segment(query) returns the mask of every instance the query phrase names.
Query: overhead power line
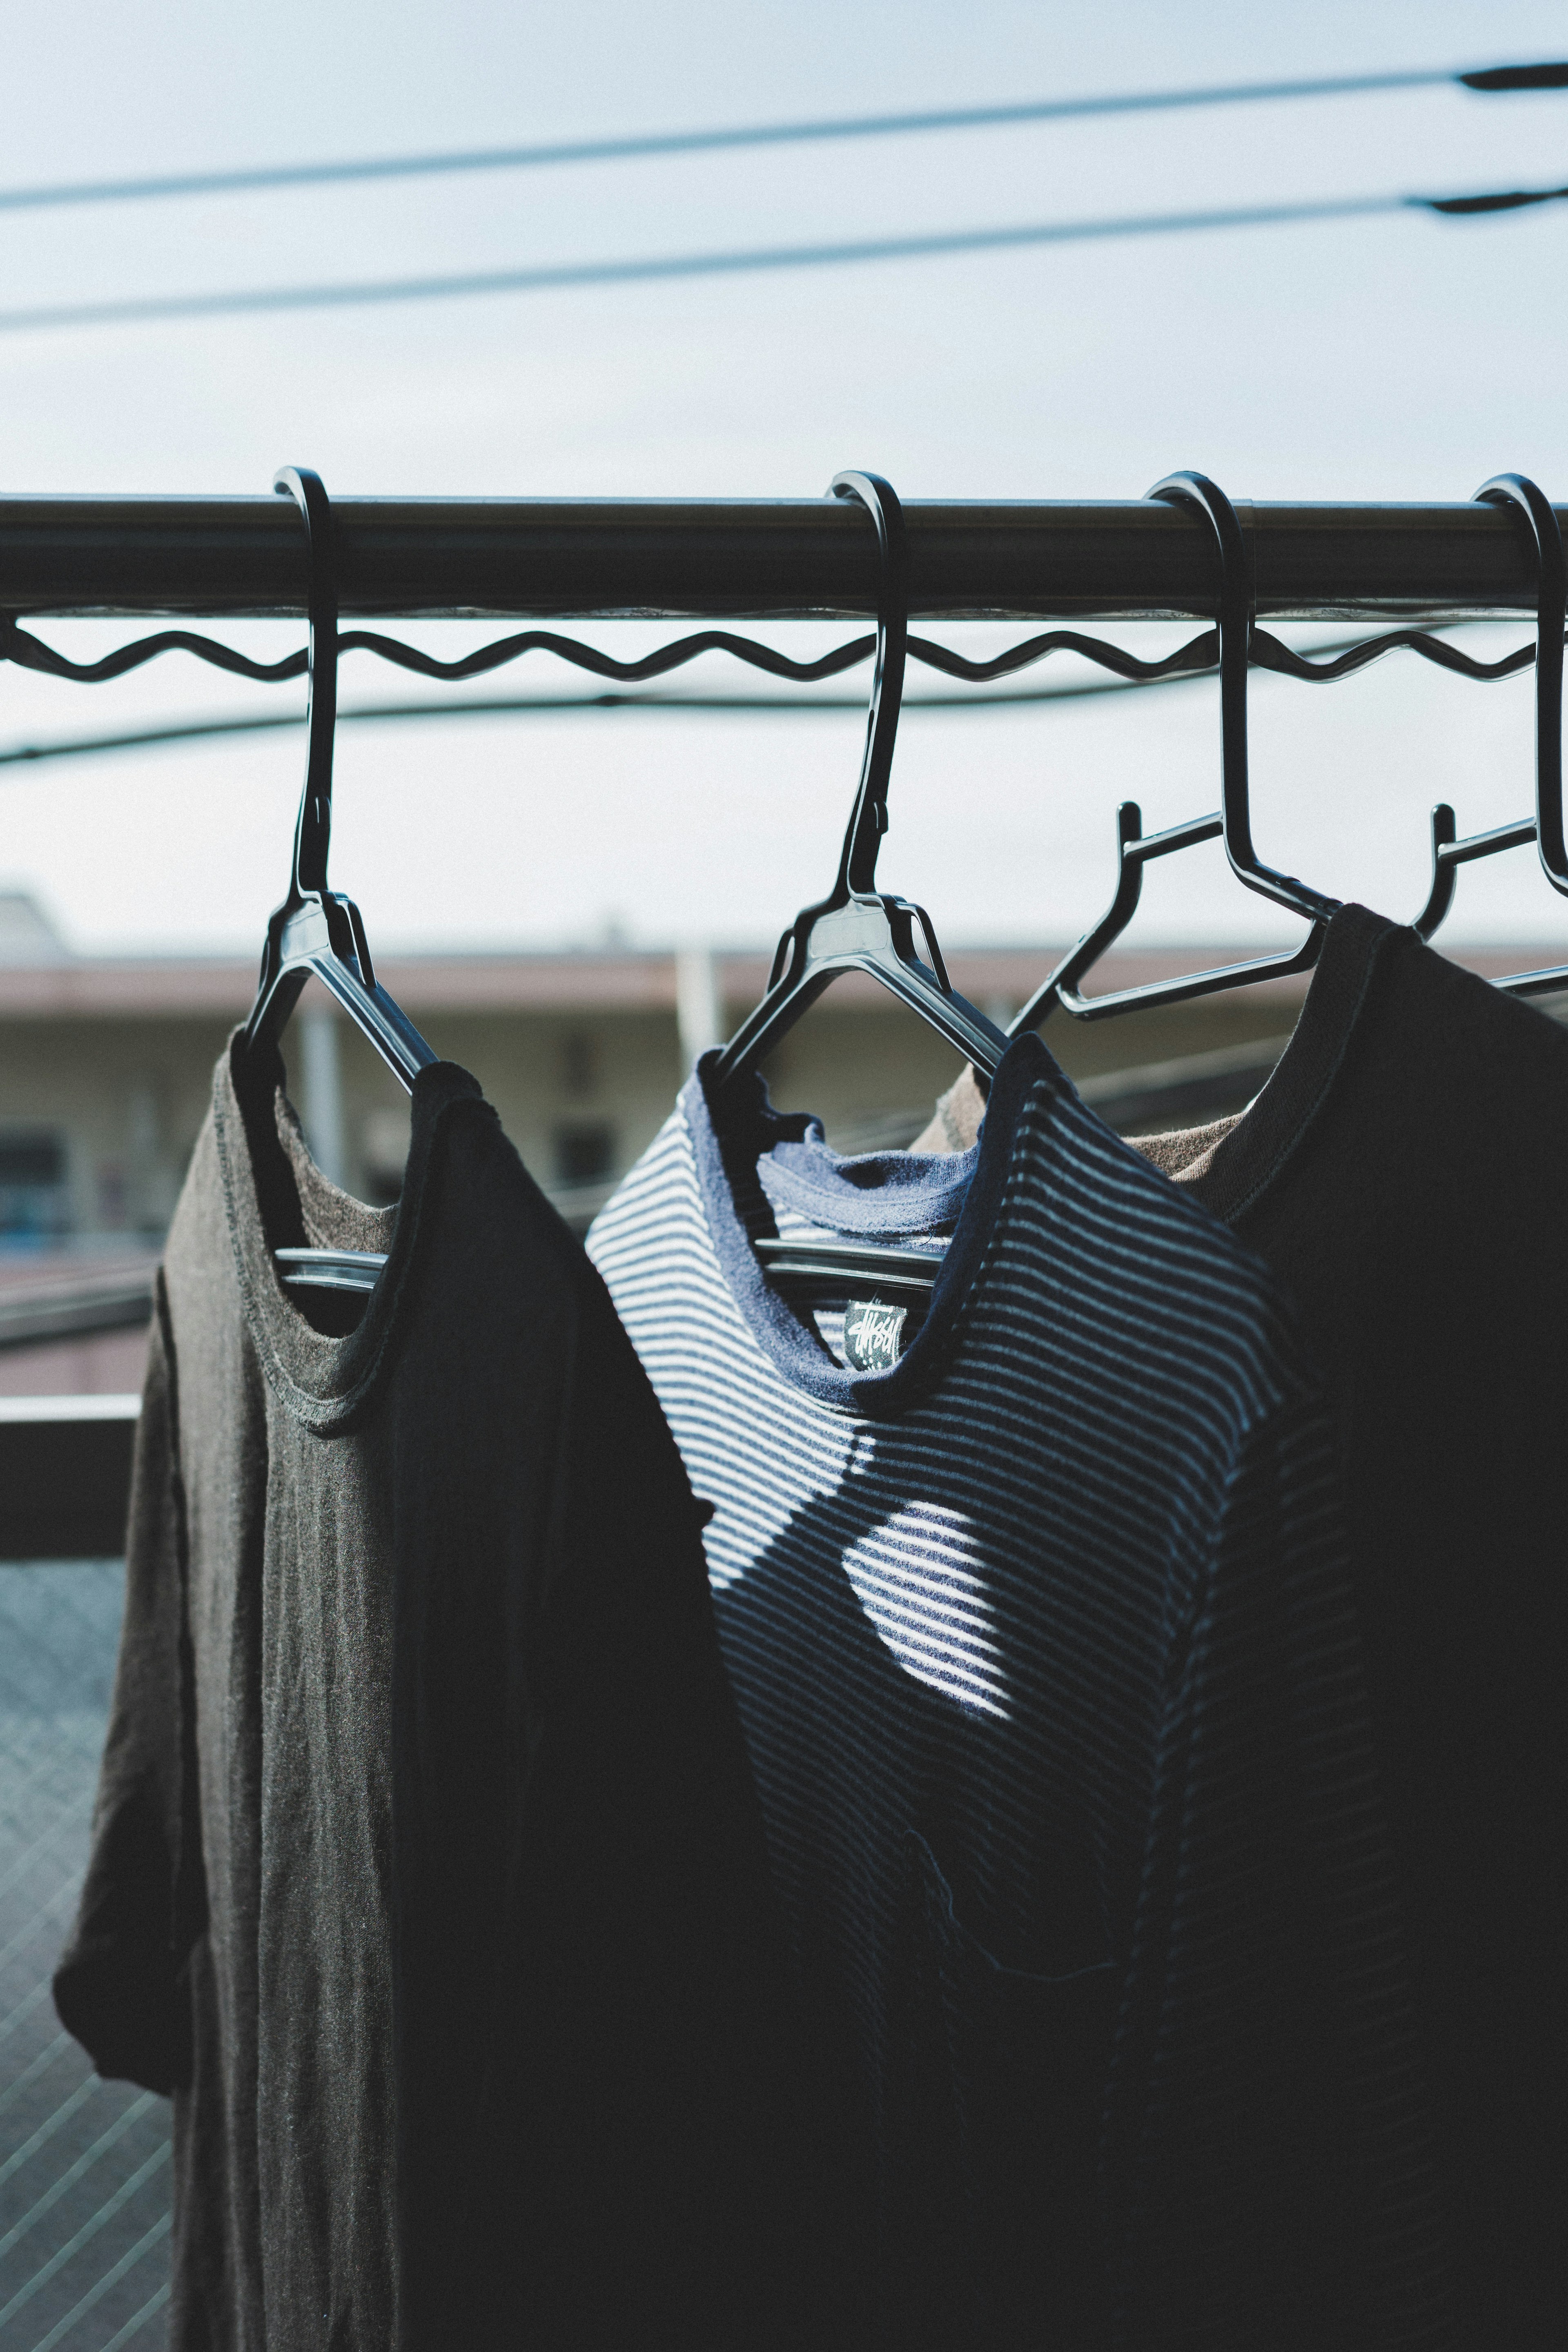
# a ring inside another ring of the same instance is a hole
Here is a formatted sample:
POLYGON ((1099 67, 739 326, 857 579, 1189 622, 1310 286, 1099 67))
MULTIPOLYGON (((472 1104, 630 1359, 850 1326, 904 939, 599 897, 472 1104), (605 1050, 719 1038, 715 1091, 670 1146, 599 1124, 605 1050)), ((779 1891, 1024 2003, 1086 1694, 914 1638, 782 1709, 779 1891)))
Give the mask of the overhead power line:
POLYGON ((0 211, 263 191, 312 185, 638 159, 877 137, 995 128, 1134 113, 1454 86, 1487 94, 1568 89, 1568 62, 1547 62, 1458 71, 1425 69, 1037 100, 790 122, 511 145, 394 156, 51 184, 0 189, 0 211))
MULTIPOLYGON (((806 696, 742 692, 705 694, 619 689, 596 693, 414 700, 339 708, 338 723, 457 719, 504 716, 553 716, 620 710, 679 713, 759 713, 793 717, 865 712, 865 696, 843 693, 806 696)), ((306 714, 266 712, 186 721, 173 720, 151 728, 11 745, 0 750, 0 769, 59 759, 100 755, 227 736, 301 729, 307 724, 306 714)), ((1079 684, 986 694, 934 691, 903 698, 903 710, 984 711, 1187 682, 1210 673, 1180 673, 1155 680, 1093 680, 1079 684)))
POLYGON ((527 267, 514 269, 164 296, 119 298, 0 310, 0 334, 254 313, 374 306, 425 300, 744 274, 943 257, 1071 243, 1348 219, 1419 210, 1457 217, 1512 211, 1568 199, 1568 186, 1444 196, 1384 195, 1142 215, 887 237, 527 267))

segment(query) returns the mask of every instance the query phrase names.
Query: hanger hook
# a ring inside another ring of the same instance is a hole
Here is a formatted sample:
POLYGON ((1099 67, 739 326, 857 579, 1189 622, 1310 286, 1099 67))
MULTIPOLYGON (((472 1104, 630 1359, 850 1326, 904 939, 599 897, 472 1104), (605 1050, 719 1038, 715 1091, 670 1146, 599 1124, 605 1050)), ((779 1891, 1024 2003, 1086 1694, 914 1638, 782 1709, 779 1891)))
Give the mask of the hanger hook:
POLYGON ((1536 483, 1515 472, 1493 477, 1476 492, 1476 500, 1512 506, 1526 517, 1535 543, 1538 571, 1537 628, 1535 678, 1536 836, 1541 866, 1554 888, 1568 896, 1568 845, 1564 835, 1563 749, 1564 634, 1568 626, 1568 572, 1562 532, 1553 507, 1536 483))
POLYGON ((1223 840, 1230 867, 1244 884, 1271 900, 1316 922, 1335 912, 1339 904, 1291 877, 1262 864, 1251 835, 1248 740, 1248 671, 1256 599, 1247 543, 1233 503, 1211 478, 1194 471, 1181 471, 1163 478, 1148 492, 1149 498, 1188 506, 1205 517, 1212 529, 1220 559, 1220 592, 1217 622, 1221 703, 1223 840))
POLYGON ((861 776, 841 856, 837 887, 840 891, 863 895, 873 894, 880 838, 888 828, 887 795, 903 691, 908 637, 907 543, 901 504, 889 483, 876 474, 848 469, 835 476, 829 489, 833 497, 856 499, 868 510, 876 530, 880 570, 878 599, 876 656, 861 776))
POLYGON ((304 522, 308 561, 307 769, 295 836, 293 887, 300 899, 327 893, 334 740, 337 706, 338 605, 333 522, 330 500, 320 476, 309 468, 291 467, 281 468, 273 480, 274 492, 293 498, 304 522))
POLYGON ((920 1015, 986 1076, 994 1073, 1007 1047, 997 1025, 952 988, 931 921, 920 906, 876 889, 876 866, 881 834, 887 829, 887 793, 902 692, 907 650, 906 541, 901 507, 889 484, 879 476, 852 469, 835 476, 829 495, 858 499, 868 510, 876 530, 880 572, 877 606, 876 659, 860 778, 832 890, 825 898, 801 909, 781 938, 763 997, 718 1055, 710 1083, 726 1088, 754 1070, 839 971, 865 971, 920 1015), (918 927, 929 963, 915 947, 918 927))

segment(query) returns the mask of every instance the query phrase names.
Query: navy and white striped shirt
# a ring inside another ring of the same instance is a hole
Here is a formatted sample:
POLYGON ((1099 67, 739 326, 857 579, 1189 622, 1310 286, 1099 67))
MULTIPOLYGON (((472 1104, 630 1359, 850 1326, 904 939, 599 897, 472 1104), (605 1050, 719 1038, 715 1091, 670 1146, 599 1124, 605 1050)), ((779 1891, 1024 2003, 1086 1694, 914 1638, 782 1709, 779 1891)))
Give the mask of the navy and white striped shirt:
POLYGON ((1344 1560, 1330 1427, 1268 1273, 1222 1227, 1090 1114, 1037 1037, 1023 1038, 1002 1065, 978 1147, 963 1160, 837 1160, 806 1118, 773 1112, 759 1081, 710 1109, 707 1064, 594 1229, 589 1244, 712 1517, 705 1537, 721 1633, 762 1800, 808 2037, 802 2081, 820 2210, 815 2238, 841 2340, 857 2346, 1238 2347, 1437 2345, 1447 2340, 1439 2226, 1344 1560), (841 1233, 949 1242, 929 1318, 889 1370, 853 1372, 821 1326, 768 1287, 751 1238, 806 1222, 841 1233))

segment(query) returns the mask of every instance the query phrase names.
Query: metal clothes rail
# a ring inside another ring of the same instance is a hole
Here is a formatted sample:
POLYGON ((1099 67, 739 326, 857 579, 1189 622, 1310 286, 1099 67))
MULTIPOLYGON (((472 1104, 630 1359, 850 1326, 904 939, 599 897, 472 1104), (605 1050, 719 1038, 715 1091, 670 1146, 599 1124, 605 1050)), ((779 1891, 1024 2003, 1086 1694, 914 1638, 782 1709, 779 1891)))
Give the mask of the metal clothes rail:
MULTIPOLYGON (((878 574, 875 544, 862 514, 832 499, 730 501, 343 499, 333 499, 342 613, 409 617, 858 618, 874 612, 878 574)), ((0 499, 0 614, 298 615, 305 611, 305 547, 293 508, 276 498, 180 499, 29 497, 0 499)), ((1187 511, 1139 499, 1114 502, 908 502, 910 615, 925 620, 1163 619, 1211 615, 1217 602, 1212 542, 1187 511)), ((1259 614, 1283 619, 1458 619, 1533 612, 1534 553, 1512 515, 1458 500, 1441 504, 1241 504, 1237 509, 1252 557, 1259 614)))

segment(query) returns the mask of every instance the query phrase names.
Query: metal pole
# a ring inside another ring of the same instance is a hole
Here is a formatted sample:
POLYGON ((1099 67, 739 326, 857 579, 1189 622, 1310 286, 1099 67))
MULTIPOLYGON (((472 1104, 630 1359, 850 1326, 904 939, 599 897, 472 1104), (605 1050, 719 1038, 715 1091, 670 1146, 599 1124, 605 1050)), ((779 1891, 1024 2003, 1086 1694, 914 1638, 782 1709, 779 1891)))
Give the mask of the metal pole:
POLYGON ((349 1189, 349 1173, 338 1017, 330 1003, 313 1003, 303 1009, 299 1024, 302 1043, 302 1119, 310 1147, 320 1171, 341 1189, 349 1189))
POLYGON ((716 955, 710 947, 691 944, 678 950, 676 961, 677 1022, 683 1065, 688 1074, 707 1049, 722 1042, 724 1034, 724 1012, 716 955))
MULTIPOLYGON (((873 611, 877 583, 875 540, 863 514, 831 498, 766 501, 334 499, 342 613, 363 616, 767 618, 867 616, 873 611)), ((306 565, 296 516, 274 498, 196 499, 17 497, 0 500, 0 610, 15 614, 302 614, 306 565)), ((906 504, 911 618, 1083 621, 1206 615, 1215 607, 1215 552, 1196 518, 1153 501, 906 504)), ((1534 610, 1533 551, 1511 515, 1468 500, 1439 505, 1242 505, 1237 509, 1254 564, 1260 615, 1353 620, 1515 614, 1534 610)))

